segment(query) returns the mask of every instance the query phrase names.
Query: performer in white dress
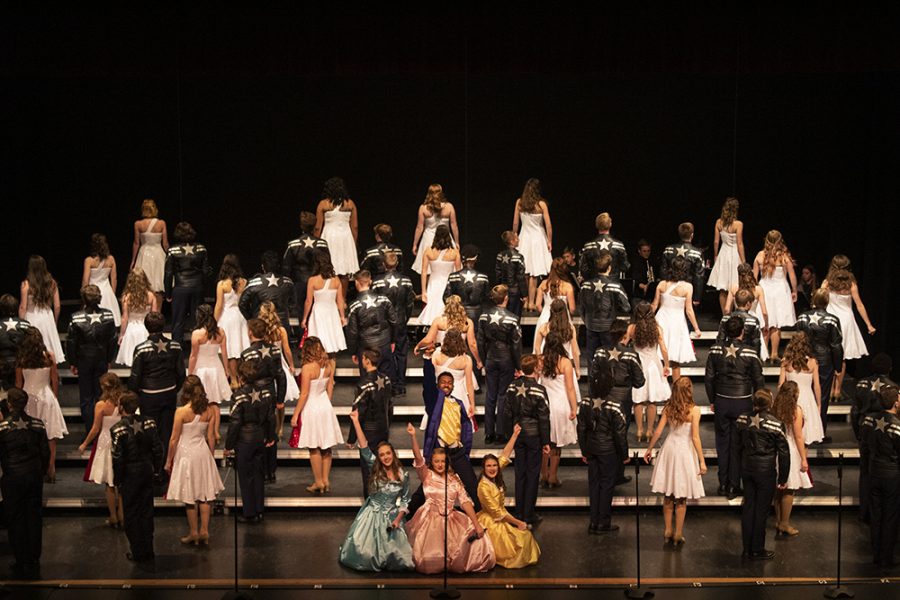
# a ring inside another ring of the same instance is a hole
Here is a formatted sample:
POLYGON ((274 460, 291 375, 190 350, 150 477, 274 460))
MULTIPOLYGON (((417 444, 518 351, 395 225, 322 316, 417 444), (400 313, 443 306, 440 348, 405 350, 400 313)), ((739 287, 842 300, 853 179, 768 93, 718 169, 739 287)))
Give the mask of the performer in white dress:
POLYGON ((668 354, 662 330, 656 321, 652 307, 649 303, 641 301, 633 310, 633 323, 628 326, 626 339, 632 341, 635 349, 639 355, 646 384, 632 391, 632 399, 637 427, 637 441, 649 440, 655 428, 656 414, 656 404, 662 404, 670 398, 671 390, 667 378, 669 372, 668 354), (646 428, 642 424, 646 413, 646 428))
POLYGON ((538 278, 547 274, 550 270, 552 259, 552 226, 546 201, 542 196, 540 181, 532 177, 526 183, 521 196, 515 203, 512 231, 518 231, 519 243, 518 250, 524 256, 525 272, 529 277, 528 286, 528 297, 525 304, 526 310, 530 310, 537 305, 536 292, 538 278))
POLYGON ((227 335, 218 325, 210 305, 202 304, 197 309, 195 319, 197 327, 191 334, 191 352, 188 365, 188 373, 197 376, 203 386, 212 415, 212 432, 217 443, 221 438, 219 430, 221 403, 231 400, 232 389, 229 385, 224 364, 227 354, 227 335))
POLYGON ((668 353, 673 380, 680 378, 680 364, 694 362, 696 357, 685 317, 689 320, 694 330, 694 337, 699 338, 701 332, 694 313, 692 300, 693 296, 693 286, 688 281, 688 262, 682 257, 676 257, 672 262, 671 272, 666 280, 661 281, 657 287, 652 307, 656 314, 656 320, 662 330, 664 343, 668 353))
POLYGON ((35 329, 28 329, 21 343, 16 364, 16 386, 28 393, 26 412, 32 417, 40 419, 44 423, 50 449, 50 462, 47 472, 47 480, 51 483, 55 482, 55 462, 57 441, 69 433, 58 401, 59 381, 56 359, 52 353, 47 351, 39 332, 35 329))
POLYGON ((728 197, 723 205, 720 218, 716 221, 714 231, 714 245, 715 261, 706 284, 719 290, 719 297, 722 313, 726 314, 726 303, 728 291, 738 283, 738 276, 737 269, 738 265, 745 262, 745 256, 743 240, 743 222, 737 219, 739 204, 737 198, 728 197))
POLYGON ((150 336, 144 323, 144 319, 149 312, 158 310, 156 303, 156 296, 151 289, 149 281, 141 268, 137 267, 129 273, 121 299, 123 313, 119 336, 119 348, 115 363, 131 367, 133 363, 133 357, 135 348, 150 336))
POLYGON ((778 364, 779 358, 780 329, 784 327, 792 327, 796 322, 794 307, 797 295, 797 282, 791 255, 787 248, 779 231, 773 229, 766 234, 764 249, 757 254, 753 266, 754 273, 765 293, 767 312, 767 340, 770 346, 769 363, 778 364))
POLYGON ((105 496, 109 513, 106 524, 113 528, 122 528, 124 524, 123 506, 115 487, 113 465, 111 453, 111 427, 121 420, 119 413, 119 399, 125 391, 118 376, 113 373, 106 373, 100 377, 101 396, 95 406, 93 426, 78 449, 83 454, 93 441, 97 439, 85 480, 105 486, 105 496))
POLYGON ((183 386, 182 399, 183 405, 176 410, 172 435, 170 439, 165 469, 171 474, 166 498, 186 503, 186 513, 190 531, 187 536, 181 538, 182 544, 209 545, 210 504, 224 488, 213 454, 215 439, 213 425, 216 417, 207 399, 202 383, 197 376, 188 375, 183 386))
POLYGON ((418 210, 417 225, 415 231, 412 252, 415 257, 412 268, 417 273, 422 274, 423 258, 427 250, 431 248, 436 230, 440 224, 449 227, 451 234, 451 246, 456 247, 459 234, 454 205, 445 198, 441 184, 431 184, 428 189, 426 197, 418 210))
POLYGON ((692 382, 688 377, 681 377, 674 382, 671 397, 666 404, 644 456, 645 461, 649 463, 653 449, 668 424, 669 432, 656 458, 651 477, 651 491, 664 495, 663 511, 665 524, 664 537, 667 543, 679 546, 684 544, 683 528, 686 515, 686 500, 705 497, 702 476, 707 470, 700 439, 700 408, 694 404, 692 393, 692 382))
POLYGON ((22 283, 20 289, 20 297, 19 318, 26 320, 40 332, 44 343, 48 351, 52 353, 58 363, 66 362, 57 327, 60 310, 60 299, 58 285, 49 272, 45 261, 42 256, 32 255, 28 259, 27 277, 22 283))
MULTIPOLYGON (((803 438, 804 420, 808 413, 798 403, 798 385, 793 381, 786 381, 781 386, 775 398, 772 413, 785 424, 787 441, 790 453, 790 469, 785 490, 776 490, 774 501, 776 520, 776 535, 795 536, 800 532, 789 524, 796 490, 813 488, 808 470, 807 453, 803 438)), ((790 346, 785 353, 790 352, 790 346)))
POLYGON ((809 445, 823 441, 825 434, 821 416, 821 392, 818 374, 818 364, 812 353, 807 335, 803 332, 796 332, 785 349, 779 380, 779 386, 783 385, 786 380, 796 382, 799 390, 797 404, 803 411, 802 437, 804 444, 809 445))
POLYGON ((318 338, 309 336, 302 349, 301 394, 291 422, 292 427, 296 427, 302 421, 298 445, 309 449, 311 467, 315 482, 306 488, 308 492, 318 494, 330 492, 330 475, 332 460, 331 448, 343 443, 343 436, 332 404, 335 364, 334 360, 330 359, 318 338))
POLYGON ((165 260, 169 245, 167 237, 167 229, 165 221, 158 219, 158 210, 155 201, 151 199, 145 199, 142 203, 141 212, 142 218, 134 223, 134 237, 131 268, 141 267, 147 276, 153 290, 157 295, 157 305, 161 307, 162 295, 164 288, 164 276, 165 260))
POLYGON ((348 277, 356 273, 359 268, 356 244, 358 237, 358 224, 357 207, 351 198, 342 179, 335 177, 325 182, 322 194, 322 199, 317 206, 315 235, 326 241, 329 249, 331 260, 337 275, 340 276, 342 296, 346 297, 348 277))
POLYGON ((559 336, 551 332, 545 339, 542 355, 543 365, 539 382, 546 388, 549 406, 551 454, 542 456, 541 482, 543 486, 552 488, 561 485, 558 474, 562 446, 577 443, 577 434, 575 418, 577 413, 577 395, 572 363, 559 336))
MULTIPOLYGON (((456 397, 467 401, 469 417, 474 419, 475 409, 475 384, 472 359, 467 353, 467 345, 462 333, 456 329, 451 329, 445 334, 441 347, 434 352, 431 358, 434 369, 435 383, 442 372, 447 372, 453 375, 454 379, 453 393, 456 397)), ((423 422, 427 425, 427 421, 423 422)))
POLYGON ((227 341, 227 359, 228 371, 231 381, 231 386, 234 390, 240 385, 238 380, 237 365, 241 352, 250 345, 247 323, 238 306, 239 299, 247 285, 247 281, 243 276, 238 257, 233 254, 227 254, 223 260, 218 277, 214 315, 220 327, 225 333, 227 341))
POLYGON ((536 291, 536 303, 532 308, 541 312, 536 325, 536 331, 550 320, 550 311, 552 302, 557 299, 564 300, 570 316, 576 311, 575 290, 569 279, 569 268, 564 258, 558 257, 552 261, 548 277, 541 282, 536 291))
POLYGON ((443 296, 450 273, 461 269, 460 253, 452 246, 449 227, 442 225, 437 228, 431 247, 424 254, 422 260, 421 284, 423 289, 422 300, 426 304, 419 316, 420 323, 427 326, 436 318, 443 314, 444 304, 443 296))
POLYGON ((100 307, 110 310, 113 314, 115 324, 118 328, 121 323, 121 316, 119 304, 115 293, 117 278, 116 261, 110 254, 109 247, 105 235, 98 233, 91 235, 90 254, 84 261, 82 281, 82 287, 91 284, 96 285, 101 291, 100 307))
POLYGON ((308 330, 308 335, 318 337, 327 353, 332 354, 347 348, 343 327, 346 323, 344 296, 338 293, 339 286, 335 272, 327 253, 322 252, 315 255, 316 270, 314 275, 309 278, 301 328, 308 330))
MULTIPOLYGON (((294 403, 299 399, 300 395, 294 364, 293 353, 286 328, 282 325, 274 303, 268 301, 261 303, 258 316, 266 325, 266 334, 265 341, 276 346, 281 350, 282 368, 285 374, 286 388, 284 399, 285 403, 294 403)), ((282 437, 285 414, 285 404, 276 404, 276 419, 275 423, 276 441, 280 442, 282 437)))

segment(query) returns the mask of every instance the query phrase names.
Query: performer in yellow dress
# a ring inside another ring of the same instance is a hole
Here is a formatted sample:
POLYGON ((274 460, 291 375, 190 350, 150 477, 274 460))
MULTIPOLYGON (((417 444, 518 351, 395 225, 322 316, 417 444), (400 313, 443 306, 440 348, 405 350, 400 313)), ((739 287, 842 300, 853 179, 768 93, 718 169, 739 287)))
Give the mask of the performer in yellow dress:
POLYGON ((505 508, 505 487, 502 476, 502 471, 510 462, 509 458, 521 429, 520 425, 516 424, 511 438, 503 449, 500 458, 490 453, 483 458, 483 469, 477 490, 482 510, 477 513, 477 519, 490 538, 495 550, 497 564, 508 569, 520 568, 537 563, 540 556, 540 549, 530 530, 531 526, 511 515, 505 508))

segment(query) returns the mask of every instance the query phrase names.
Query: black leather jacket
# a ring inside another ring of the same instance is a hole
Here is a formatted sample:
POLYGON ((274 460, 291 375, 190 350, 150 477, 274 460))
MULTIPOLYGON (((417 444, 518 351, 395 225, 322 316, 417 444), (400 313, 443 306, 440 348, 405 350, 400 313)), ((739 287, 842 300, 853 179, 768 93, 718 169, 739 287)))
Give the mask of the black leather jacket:
POLYGON ((390 271, 382 278, 372 283, 371 289, 374 294, 386 296, 389 300, 397 318, 398 326, 404 330, 414 307, 415 293, 412 281, 407 277, 396 271, 390 271))
POLYGON ((677 257, 682 257, 686 259, 690 265, 691 281, 694 291, 694 300, 699 300, 704 288, 705 282, 705 266, 702 250, 690 243, 686 242, 680 242, 665 247, 663 254, 663 277, 667 277, 673 260, 677 257))
POLYGON ((472 268, 465 267, 451 274, 445 287, 443 297, 445 301, 451 295, 458 295, 461 299, 467 315, 473 322, 477 323, 485 302, 488 298, 490 290, 490 284, 488 276, 472 268))
POLYGON ((163 456, 163 446, 157 431, 157 425, 153 419, 135 415, 130 415, 124 417, 111 428, 111 449, 114 473, 114 482, 119 485, 126 480, 129 471, 152 468, 153 472, 159 472, 162 466, 163 456))
POLYGON ((521 356, 521 343, 522 335, 517 316, 502 307, 497 307, 481 314, 476 334, 477 346, 479 355, 485 363, 490 360, 501 361, 510 361, 517 370, 520 366, 521 356))
POLYGON ((853 402, 850 414, 851 425, 857 440, 860 440, 860 429, 862 421, 867 415, 878 413, 882 411, 880 400, 880 391, 882 387, 887 386, 897 387, 899 385, 884 375, 871 375, 858 381, 854 391, 853 402))
POLYGON ((738 339, 728 339, 724 341, 715 343, 710 349, 705 368, 705 385, 708 398, 711 404, 715 402, 717 396, 736 398, 744 398, 750 396, 757 390, 764 386, 764 380, 762 372, 762 365, 756 348, 748 346, 738 339))
POLYGON ((519 424, 522 429, 520 436, 539 436, 542 447, 551 443, 550 436, 549 402, 545 387, 537 382, 534 377, 521 376, 513 380, 506 390, 505 414, 510 419, 512 424, 519 424))
POLYGON ((386 269, 383 258, 386 253, 392 252, 398 256, 399 261, 396 269, 402 272, 404 269, 403 252, 401 248, 394 244, 381 242, 366 250, 360 262, 360 269, 368 270, 374 279, 378 278, 386 273, 386 269))
POLYGON ((840 366, 843 360, 842 330, 839 320, 832 314, 820 309, 814 309, 803 313, 797 318, 796 329, 806 333, 809 339, 813 354, 820 366, 831 366, 836 368, 840 366))
POLYGON ((286 388, 286 375, 282 365, 282 355, 280 347, 257 340, 251 342, 249 347, 242 351, 240 361, 253 360, 259 360, 258 378, 253 384, 257 387, 267 387, 274 395, 276 405, 281 405, 285 402, 286 388))
POLYGON ((749 472, 772 471, 778 469, 778 485, 787 483, 790 467, 790 455, 785 425, 770 413, 762 411, 757 413, 740 415, 736 421, 737 435, 733 439, 732 452, 740 462, 742 470, 749 472))
POLYGON ((629 300, 621 284, 618 280, 606 275, 600 275, 590 280, 584 281, 581 285, 578 298, 580 310, 585 326, 588 330, 597 332, 608 331, 612 323, 619 314, 628 314, 631 310, 629 300))
POLYGON ((282 272, 289 276, 296 285, 304 285, 313 274, 315 266, 315 256, 320 252, 328 252, 328 246, 325 240, 304 233, 300 237, 289 242, 282 260, 282 272))
POLYGON ((32 326, 28 321, 14 317, 9 317, 0 321, 0 361, 14 367, 17 356, 19 345, 24 338, 25 332, 32 326))
POLYGON ((68 329, 66 344, 66 357, 69 363, 77 367, 81 360, 92 360, 101 359, 107 363, 112 363, 116 357, 118 333, 113 314, 110 310, 102 308, 96 308, 89 313, 85 311, 79 311, 73 314, 68 329))
POLYGON ((743 343, 752 348, 761 348, 761 335, 758 318, 753 314, 745 310, 735 309, 729 314, 723 316, 720 322, 717 337, 717 342, 723 342, 726 338, 724 327, 725 323, 732 317, 740 317, 744 323, 743 343))
POLYGON ((627 422, 620 403, 613 400, 593 400, 589 398, 582 398, 579 403, 577 419, 577 435, 582 457, 615 455, 623 462, 628 455, 627 422))
POLYGON ((180 389, 186 377, 182 351, 180 343, 170 340, 159 333, 155 333, 135 348, 133 364, 128 383, 129 389, 137 393, 143 390, 164 390, 169 388, 180 389))
MULTIPOLYGON (((382 373, 374 371, 364 373, 359 379, 356 386, 356 395, 352 405, 353 409, 358 411, 360 425, 367 438, 372 440, 376 438, 387 439, 393 410, 391 382, 389 378, 382 373)), ((347 440, 347 444, 353 444, 357 442, 357 434, 352 422, 347 440)), ((370 447, 373 453, 377 453, 377 448, 370 447)))
POLYGON ((399 339, 401 331, 405 331, 405 322, 401 325, 397 319, 396 314, 390 301, 386 296, 378 295, 370 289, 357 294, 357 299, 349 306, 346 329, 346 340, 348 349, 351 354, 357 354, 366 348, 381 349, 399 339))
POLYGON ((523 295, 527 294, 527 283, 525 273, 525 268, 524 259, 521 253, 514 248, 508 248, 497 254, 495 266, 495 275, 496 283, 507 285, 510 295, 523 295))
POLYGON ((224 447, 228 450, 233 450, 239 442, 264 444, 275 440, 275 429, 274 410, 275 398, 270 389, 262 386, 246 385, 235 390, 232 396, 233 404, 230 414, 230 421, 224 447))
POLYGON ((210 275, 211 271, 208 265, 207 251, 204 245, 200 244, 185 244, 174 245, 169 248, 165 261, 164 280, 165 296, 171 298, 173 287, 194 288, 202 288, 204 278, 210 275))
POLYGON ((863 419, 860 429, 860 446, 861 460, 865 462, 868 467, 870 475, 874 477, 892 479, 900 477, 900 420, 896 415, 886 411, 882 411, 875 414, 870 414, 863 419))
POLYGON ((601 359, 607 360, 611 368, 613 376, 613 387, 607 398, 620 402, 630 400, 633 388, 640 388, 646 383, 639 355, 632 347, 619 343, 609 350, 601 347, 596 350, 590 365, 589 382, 590 396, 597 399, 599 395, 597 381, 598 377, 597 366, 601 359))
POLYGON ((584 281, 595 278, 599 273, 596 267, 596 263, 600 250, 608 250, 612 255, 612 263, 611 276, 617 279, 626 275, 630 270, 630 265, 625 247, 622 243, 608 234, 600 234, 597 238, 585 244, 582 249, 579 262, 579 270, 584 281))
POLYGON ((239 299, 239 310, 247 320, 254 318, 258 315, 260 307, 264 302, 268 301, 273 303, 282 325, 286 330, 290 331, 289 313, 294 297, 293 287, 294 283, 290 278, 272 273, 261 273, 253 276, 248 282, 246 288, 239 299))
POLYGON ((42 477, 49 467, 50 451, 45 428, 43 422, 39 419, 31 417, 23 413, 13 414, 6 417, 0 424, 0 463, 4 477, 42 477))

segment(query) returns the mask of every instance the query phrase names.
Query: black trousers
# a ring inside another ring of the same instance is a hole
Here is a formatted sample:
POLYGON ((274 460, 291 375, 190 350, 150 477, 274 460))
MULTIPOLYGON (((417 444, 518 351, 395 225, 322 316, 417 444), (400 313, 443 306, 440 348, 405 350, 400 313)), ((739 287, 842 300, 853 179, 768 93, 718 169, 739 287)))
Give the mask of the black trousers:
MULTIPOLYGON (((291 313, 291 316, 298 318, 298 322, 302 321, 303 314, 305 307, 305 303, 307 292, 308 278, 301 279, 295 279, 293 288, 294 302, 294 309, 291 313)), ((296 328, 287 328, 295 330, 298 339, 302 339, 303 333, 302 327, 298 324, 296 328)), ((282 324, 287 327, 288 324, 282 324)))
POLYGON ((143 463, 128 465, 125 475, 118 486, 122 497, 123 509, 125 521, 125 532, 130 545, 132 556, 137 560, 148 559, 154 556, 153 544, 154 530, 153 481, 153 465, 149 462, 143 463))
POLYGON ((94 412, 94 407, 100 396, 100 377, 108 371, 108 364, 104 356, 90 358, 81 358, 77 364, 81 416, 86 428, 86 432, 90 431, 93 424, 94 412))
POLYGON ((588 364, 590 365, 593 359, 594 354, 599 347, 610 348, 614 345, 612 339, 608 331, 603 332, 588 330, 586 332, 586 355, 588 359, 588 364))
POLYGON ((590 514, 591 524, 598 527, 605 527, 610 525, 611 519, 611 507, 615 484, 619 471, 619 464, 623 462, 615 454, 588 456, 588 481, 590 505, 590 514))
POLYGON ((821 392, 821 403, 820 412, 823 429, 823 431, 827 431, 828 418, 827 418, 830 399, 830 391, 835 376, 834 367, 828 363, 824 365, 820 360, 818 375, 821 392))
POLYGON ((42 506, 43 472, 25 476, 12 476, 4 474, 0 480, 0 490, 2 490, 4 508, 8 524, 8 538, 16 564, 28 575, 36 576, 42 550, 42 506))
POLYGON ((406 386, 406 375, 409 346, 409 336, 404 325, 404 333, 397 342, 392 353, 393 361, 393 369, 392 388, 405 391, 406 386))
POLYGON ((423 360, 423 378, 422 382, 423 390, 423 400, 426 413, 430 419, 433 411, 437 402, 438 392, 436 381, 434 365, 429 357, 423 360))
POLYGON ((859 499, 859 518, 863 521, 869 523, 871 522, 870 498, 871 486, 869 471, 866 459, 861 459, 860 464, 858 485, 859 499))
POLYGON ((172 432, 177 399, 177 389, 165 392, 151 394, 143 392, 139 393, 139 404, 141 416, 152 418, 156 423, 159 436, 163 446, 163 465, 167 456, 169 442, 172 432))
POLYGON ((238 441, 235 447, 235 466, 239 482, 242 501, 242 512, 245 517, 250 518, 262 513, 264 509, 265 495, 264 479, 266 474, 264 470, 264 461, 267 449, 263 441, 255 442, 242 442, 238 441))
POLYGON ((720 485, 740 487, 741 479, 741 471, 739 459, 731 452, 733 444, 737 443, 738 434, 736 426, 736 419, 743 414, 750 414, 752 410, 752 400, 750 396, 743 398, 729 398, 717 396, 714 403, 714 418, 715 442, 718 461, 718 477, 720 485))
POLYGON ((522 299, 521 295, 518 291, 516 292, 508 292, 508 298, 507 309, 521 319, 522 311, 522 299))
MULTIPOLYGON (((383 434, 377 435, 373 433, 370 435, 367 431, 366 435, 369 448, 378 460, 378 445, 388 441, 388 435, 383 434)), ((363 497, 367 498, 369 494, 368 484, 371 472, 368 463, 360 456, 360 465, 363 489, 363 497)))
POLYGON ((172 291, 172 340, 178 342, 189 351, 190 345, 185 346, 184 339, 184 331, 188 322, 193 322, 198 307, 202 298, 202 288, 198 287, 187 287, 175 286, 172 291))
POLYGON ((516 510, 520 519, 527 522, 534 521, 541 466, 542 448, 539 435, 526 435, 520 434, 516 441, 515 452, 516 459, 514 464, 515 474, 515 502, 516 510))
MULTIPOLYGON (((460 478, 465 488, 473 503, 476 512, 481 509, 477 494, 478 479, 464 448, 457 448, 455 449, 448 449, 449 462, 453 470, 460 478)), ((410 500, 408 518, 411 518, 415 511, 423 505, 425 500, 424 492, 421 484, 417 490, 413 493, 410 500)))
POLYGON ((870 479, 870 488, 869 497, 871 516, 870 528, 873 557, 876 563, 886 566, 891 565, 894 560, 894 551, 898 536, 898 527, 900 527, 900 477, 888 478, 879 477, 872 475, 870 479))
POLYGON ((773 501, 776 487, 776 473, 775 469, 763 471, 751 471, 743 473, 744 489, 742 512, 742 533, 743 549, 745 553, 757 553, 765 550, 766 522, 770 507, 773 501))
POLYGON ((486 389, 484 425, 486 437, 501 436, 507 438, 511 435, 512 429, 505 414, 506 389, 514 379, 515 368, 511 358, 505 360, 489 359, 485 362, 486 380, 486 389))

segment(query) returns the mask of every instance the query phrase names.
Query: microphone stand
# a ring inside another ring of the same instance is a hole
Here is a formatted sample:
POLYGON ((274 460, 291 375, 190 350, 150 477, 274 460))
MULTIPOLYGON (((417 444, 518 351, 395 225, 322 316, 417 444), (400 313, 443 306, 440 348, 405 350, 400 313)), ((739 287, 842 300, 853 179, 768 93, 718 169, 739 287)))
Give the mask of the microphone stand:
POLYGON ((227 592, 222 596, 222 600, 253 600, 253 597, 248 593, 239 590, 239 573, 238 569, 239 565, 238 548, 238 511, 237 500, 239 495, 238 478, 236 467, 236 461, 235 457, 229 457, 226 464, 231 465, 234 478, 234 496, 233 519, 234 541, 234 578, 233 589, 227 592))
POLYGON ((655 594, 653 590, 641 587, 641 564, 640 541, 640 525, 639 502, 639 456, 636 451, 633 456, 635 471, 634 481, 635 483, 635 512, 636 534, 636 584, 625 589, 625 596, 630 599, 643 600, 653 598, 655 594))
POLYGON ((457 589, 448 586, 448 521, 450 508, 447 506, 448 500, 448 476, 450 461, 449 453, 447 452, 444 473, 444 543, 443 566, 443 582, 442 587, 437 587, 432 589, 428 595, 435 600, 454 600, 460 598, 461 594, 457 589))
POLYGON ((837 572, 836 585, 827 587, 824 593, 824 597, 831 599, 852 598, 856 595, 850 590, 841 585, 841 563, 842 553, 841 549, 842 541, 842 494, 843 472, 843 462, 844 454, 840 452, 837 471, 839 484, 838 488, 838 519, 837 542, 837 572))

